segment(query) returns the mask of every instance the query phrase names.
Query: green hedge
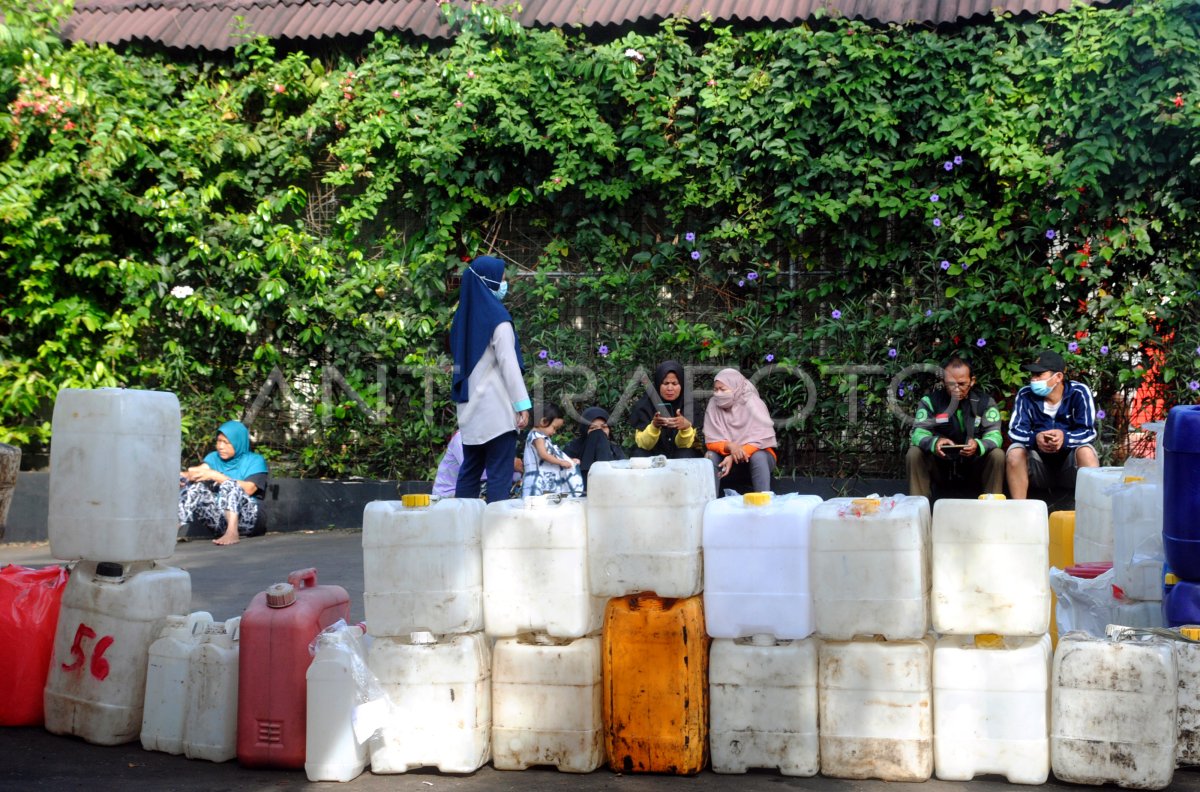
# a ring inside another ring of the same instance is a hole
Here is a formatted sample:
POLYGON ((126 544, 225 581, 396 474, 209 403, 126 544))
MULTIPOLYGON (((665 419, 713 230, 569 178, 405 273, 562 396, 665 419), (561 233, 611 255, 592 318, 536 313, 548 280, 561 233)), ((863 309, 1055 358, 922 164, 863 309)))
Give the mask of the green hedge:
POLYGON ((963 349, 972 352, 983 384, 1004 400, 1024 381, 1018 364, 1043 344, 1060 349, 1101 400, 1108 454, 1125 454, 1132 395, 1144 383, 1166 405, 1193 400, 1200 389, 1197 254, 1200 250, 1200 5, 1188 0, 1161 0, 1029 19, 1000 18, 943 31, 824 18, 794 28, 753 30, 682 20, 599 44, 571 32, 524 30, 486 8, 458 14, 454 43, 441 47, 379 34, 363 50, 324 60, 250 39, 225 61, 59 44, 54 13, 12 11, 0 33, 0 133, 0 440, 36 448, 50 439, 49 411, 58 388, 121 385, 175 390, 183 401, 188 454, 205 449, 218 422, 249 410, 277 469, 297 475, 424 477, 453 426, 443 348, 462 259, 495 250, 515 263, 512 306, 538 391, 558 400, 594 385, 594 400, 611 406, 629 391, 631 373, 669 356, 704 366, 785 367, 759 382, 776 415, 805 415, 782 432, 785 470, 816 475, 895 474, 909 427, 898 417, 931 380, 911 367, 963 349))

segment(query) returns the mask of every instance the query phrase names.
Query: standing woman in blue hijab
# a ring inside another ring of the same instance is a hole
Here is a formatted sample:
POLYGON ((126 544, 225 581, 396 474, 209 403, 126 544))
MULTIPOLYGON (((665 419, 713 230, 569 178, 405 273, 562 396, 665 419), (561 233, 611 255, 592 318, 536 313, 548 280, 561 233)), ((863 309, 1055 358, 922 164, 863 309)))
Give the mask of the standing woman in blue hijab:
MULTIPOLYGON (((486 468, 488 482, 507 482, 512 479, 517 432, 528 424, 531 404, 523 378, 524 364, 511 315, 502 303, 508 284, 504 277, 504 262, 493 256, 478 256, 462 273, 459 302, 450 330, 450 344, 454 362, 451 396, 457 404, 457 416, 463 442, 463 461, 456 484, 455 497, 478 498, 483 474, 486 468)), ((508 488, 489 485, 487 491, 488 503, 508 499, 508 488)))
POLYGON ((181 524, 198 523, 208 527, 216 537, 212 541, 218 545, 236 544, 242 535, 253 535, 258 516, 258 502, 264 498, 268 475, 267 463, 262 456, 250 450, 250 440, 247 428, 240 421, 229 421, 219 426, 214 451, 207 455, 201 464, 182 471, 180 475, 181 487, 178 518, 181 524))

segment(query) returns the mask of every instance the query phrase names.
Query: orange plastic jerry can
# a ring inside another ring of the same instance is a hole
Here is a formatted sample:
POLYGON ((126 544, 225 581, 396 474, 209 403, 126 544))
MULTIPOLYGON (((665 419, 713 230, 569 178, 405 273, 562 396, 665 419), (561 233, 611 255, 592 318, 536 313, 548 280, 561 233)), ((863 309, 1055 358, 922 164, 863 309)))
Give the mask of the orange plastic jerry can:
POLYGON ((661 598, 651 594, 638 594, 611 599, 606 606, 602 654, 603 694, 602 713, 606 753, 611 770, 624 773, 655 772, 685 775, 697 773, 706 765, 708 742, 708 638, 705 632, 702 595, 681 599, 661 598))

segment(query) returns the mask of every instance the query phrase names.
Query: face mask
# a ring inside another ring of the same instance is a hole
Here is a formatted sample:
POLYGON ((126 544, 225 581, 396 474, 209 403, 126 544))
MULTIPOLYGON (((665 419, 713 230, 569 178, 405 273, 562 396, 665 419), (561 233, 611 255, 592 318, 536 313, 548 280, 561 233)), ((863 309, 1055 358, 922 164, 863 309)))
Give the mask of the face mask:
POLYGON ((502 281, 499 287, 492 291, 500 301, 504 300, 508 291, 508 281, 502 281))
POLYGON ((1035 380, 1030 383, 1031 392, 1040 397, 1046 397, 1052 392, 1053 387, 1048 380, 1035 380))
POLYGON ((731 392, 721 392, 713 394, 713 398, 719 408, 726 409, 728 408, 733 404, 734 394, 731 392))

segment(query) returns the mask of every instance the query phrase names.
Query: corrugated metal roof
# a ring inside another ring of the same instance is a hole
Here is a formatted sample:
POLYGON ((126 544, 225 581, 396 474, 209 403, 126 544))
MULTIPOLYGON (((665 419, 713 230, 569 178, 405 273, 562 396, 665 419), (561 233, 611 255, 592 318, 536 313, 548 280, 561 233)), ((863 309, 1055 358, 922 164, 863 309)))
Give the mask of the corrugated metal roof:
MULTIPOLYGON (((238 17, 242 18, 247 31, 273 38, 302 40, 366 34, 379 30, 404 32, 421 38, 449 38, 451 31, 442 23, 437 0, 77 0, 72 14, 61 28, 66 40, 113 44, 141 40, 173 48, 230 49, 238 44, 238 17)), ((526 26, 570 28, 610 28, 680 16, 755 23, 794 23, 806 20, 823 10, 853 18, 882 22, 955 23, 988 16, 995 10, 1019 14, 1046 14, 1068 9, 1072 0, 526 0, 519 20, 526 26)))

